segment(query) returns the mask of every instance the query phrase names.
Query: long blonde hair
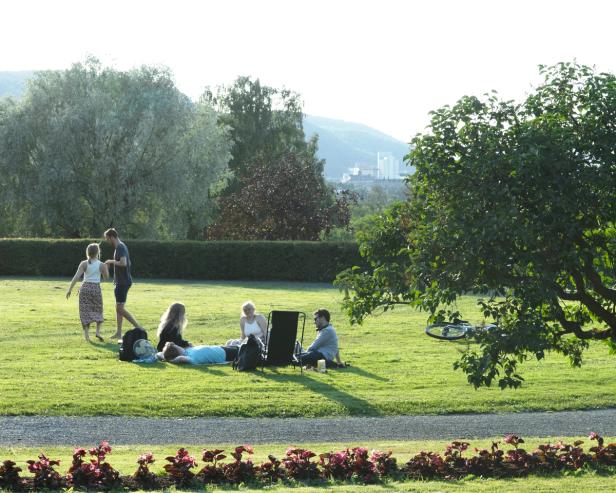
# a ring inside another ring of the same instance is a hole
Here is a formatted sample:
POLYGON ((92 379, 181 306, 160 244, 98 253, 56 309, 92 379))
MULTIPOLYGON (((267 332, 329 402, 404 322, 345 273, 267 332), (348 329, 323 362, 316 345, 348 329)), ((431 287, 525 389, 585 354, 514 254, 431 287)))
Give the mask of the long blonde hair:
POLYGON ((180 334, 183 332, 188 322, 186 315, 185 304, 178 302, 173 302, 168 308, 161 317, 157 332, 157 336, 160 337, 161 333, 165 326, 170 325, 178 328, 180 334))
POLYGON ((100 248, 98 244, 96 243, 92 243, 87 246, 86 250, 86 254, 88 261, 89 264, 91 260, 100 258, 100 248))

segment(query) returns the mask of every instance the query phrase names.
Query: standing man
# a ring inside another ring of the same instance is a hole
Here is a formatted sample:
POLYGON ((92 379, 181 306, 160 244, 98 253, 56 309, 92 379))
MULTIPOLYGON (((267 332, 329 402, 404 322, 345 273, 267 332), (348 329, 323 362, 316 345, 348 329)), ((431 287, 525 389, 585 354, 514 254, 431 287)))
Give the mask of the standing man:
POLYGON ((337 334, 330 322, 330 314, 328 310, 321 308, 314 312, 314 321, 317 331, 317 335, 314 341, 305 352, 301 354, 301 361, 308 366, 316 366, 318 359, 325 359, 327 367, 340 367, 345 366, 340 357, 337 334))
POLYGON ((121 241, 116 230, 110 227, 104 234, 107 241, 115 248, 113 261, 110 259, 105 261, 106 265, 114 265, 114 281, 115 287, 114 291, 116 302, 116 317, 117 329, 116 333, 113 337, 119 340, 122 336, 122 323, 124 318, 130 322, 135 327, 139 327, 138 323, 125 307, 128 292, 132 284, 132 280, 130 272, 130 259, 127 246, 121 241))

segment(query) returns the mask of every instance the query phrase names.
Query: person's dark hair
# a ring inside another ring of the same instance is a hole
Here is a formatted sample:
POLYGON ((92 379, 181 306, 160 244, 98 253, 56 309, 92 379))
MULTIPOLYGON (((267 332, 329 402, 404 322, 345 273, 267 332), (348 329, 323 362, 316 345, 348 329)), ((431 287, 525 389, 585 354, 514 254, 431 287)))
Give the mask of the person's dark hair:
POLYGON ((106 237, 113 238, 118 238, 118 234, 116 230, 113 228, 109 228, 104 232, 104 236, 106 237))
POLYGON ((327 309, 321 308, 317 310, 314 313, 315 316, 324 317, 328 323, 330 320, 330 313, 327 309))
POLYGON ((163 353, 164 360, 169 361, 179 356, 180 352, 177 346, 167 343, 163 349, 162 353, 163 353))

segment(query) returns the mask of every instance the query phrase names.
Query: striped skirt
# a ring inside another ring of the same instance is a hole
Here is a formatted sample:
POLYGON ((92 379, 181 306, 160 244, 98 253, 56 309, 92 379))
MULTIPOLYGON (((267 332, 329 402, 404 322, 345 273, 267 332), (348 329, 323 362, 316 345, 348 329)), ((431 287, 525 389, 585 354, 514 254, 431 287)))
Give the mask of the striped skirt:
POLYGON ((81 284, 79 292, 79 312, 82 325, 89 324, 93 322, 103 322, 103 304, 101 288, 99 283, 87 282, 81 284))

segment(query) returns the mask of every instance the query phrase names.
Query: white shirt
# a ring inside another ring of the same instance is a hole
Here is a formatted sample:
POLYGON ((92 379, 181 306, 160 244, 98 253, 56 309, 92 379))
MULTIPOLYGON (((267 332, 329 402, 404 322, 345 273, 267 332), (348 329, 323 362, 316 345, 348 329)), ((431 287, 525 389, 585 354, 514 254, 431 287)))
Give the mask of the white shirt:
POLYGON ((83 282, 100 283, 101 279, 101 274, 100 270, 101 262, 100 260, 94 260, 87 263, 87 267, 84 273, 83 282))

